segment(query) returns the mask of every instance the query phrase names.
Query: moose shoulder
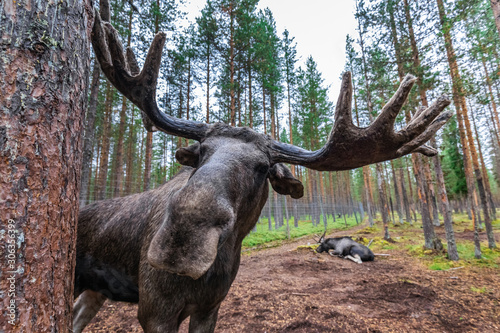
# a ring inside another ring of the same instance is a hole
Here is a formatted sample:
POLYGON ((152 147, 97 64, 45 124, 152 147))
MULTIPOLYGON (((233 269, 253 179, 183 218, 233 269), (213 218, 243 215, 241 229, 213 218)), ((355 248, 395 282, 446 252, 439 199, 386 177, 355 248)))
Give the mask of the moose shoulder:
POLYGON ((156 34, 141 71, 131 49, 124 52, 116 31, 109 23, 109 4, 106 0, 100 2, 100 14, 96 12, 92 35, 94 51, 104 74, 119 91, 141 109, 146 128, 198 141, 189 147, 180 149, 176 155, 180 163, 188 166, 173 179, 157 189, 123 198, 99 202, 82 209, 78 223, 77 258, 75 277, 75 291, 74 332, 81 332, 107 298, 139 303, 138 318, 145 332, 176 332, 181 322, 190 315, 190 332, 214 332, 218 310, 238 271, 242 240, 254 226, 267 199, 269 182, 277 192, 299 198, 304 194, 302 185, 282 163, 288 163, 322 171, 346 170, 399 157, 414 152, 432 155, 437 151, 424 145, 451 116, 448 112, 440 113, 450 103, 446 97, 441 97, 428 108, 419 110, 405 128, 395 132, 394 123, 416 79, 409 75, 369 128, 359 128, 353 125, 351 115, 352 90, 350 73, 344 74, 335 113, 334 126, 323 148, 311 152, 292 145, 281 143, 247 128, 237 128, 222 124, 207 124, 171 117, 160 111, 156 102, 156 87, 165 33, 156 34))

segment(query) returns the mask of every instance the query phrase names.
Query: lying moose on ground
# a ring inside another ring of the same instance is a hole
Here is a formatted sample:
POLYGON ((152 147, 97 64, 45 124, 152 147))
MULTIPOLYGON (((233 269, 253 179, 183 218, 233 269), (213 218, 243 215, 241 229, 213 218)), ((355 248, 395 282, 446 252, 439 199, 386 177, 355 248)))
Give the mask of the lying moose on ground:
POLYGON ((138 318, 145 332, 177 332, 182 321, 190 317, 189 332, 214 332, 218 310, 236 276, 239 266, 242 240, 256 224, 268 195, 268 180, 277 192, 299 199, 303 194, 303 186, 282 163, 294 164, 321 171, 345 170, 396 158, 415 152, 432 155, 437 151, 424 145, 450 117, 450 113, 441 111, 451 102, 445 97, 441 97, 427 109, 419 110, 405 128, 395 133, 394 122, 415 81, 415 77, 407 76, 394 96, 383 109, 377 119, 368 128, 359 128, 353 125, 351 114, 352 87, 350 73, 344 73, 333 126, 325 147, 313 152, 280 142, 247 128, 237 128, 222 124, 213 125, 174 118, 160 111, 156 102, 156 86, 165 34, 161 32, 155 36, 141 72, 131 49, 124 52, 116 31, 109 23, 109 3, 105 0, 100 3, 101 16, 96 12, 92 35, 94 51, 103 71, 112 84, 144 112, 144 120, 149 120, 155 128, 169 134, 195 140, 196 144, 177 150, 176 159, 186 167, 170 181, 158 188, 144 193, 98 202, 83 208, 79 214, 75 279, 74 332, 81 332, 98 311, 106 299, 139 303, 138 318))
POLYGON ((364 261, 374 261, 374 255, 372 251, 366 246, 358 243, 354 241, 351 237, 346 236, 342 237, 330 238, 325 239, 324 237, 326 233, 326 231, 317 243, 321 244, 316 248, 316 252, 321 253, 326 251, 327 253, 351 260, 360 264, 364 261))

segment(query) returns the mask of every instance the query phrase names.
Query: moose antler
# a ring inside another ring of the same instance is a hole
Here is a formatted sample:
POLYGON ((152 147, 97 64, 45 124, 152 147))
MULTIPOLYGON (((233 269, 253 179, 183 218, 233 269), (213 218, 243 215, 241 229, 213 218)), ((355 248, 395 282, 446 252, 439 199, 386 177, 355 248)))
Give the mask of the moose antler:
POLYGON ((322 243, 324 240, 324 238, 326 234, 326 229, 325 231, 322 236, 321 236, 317 242, 318 243, 322 243))
POLYGON ((161 54, 166 38, 165 33, 161 32, 155 36, 149 50, 142 71, 138 66, 135 55, 132 50, 128 47, 125 55, 117 32, 109 22, 105 22, 100 19, 109 19, 109 10, 108 1, 101 1, 101 15, 96 12, 92 34, 92 40, 93 48, 102 70, 111 83, 126 97, 143 111, 143 122, 150 131, 155 127, 169 134, 191 139, 199 140, 203 138, 209 128, 208 124, 175 118, 167 115, 159 110, 156 100, 156 90, 158 75, 161 63, 161 54))
POLYGON ((397 158, 413 152, 421 153, 428 156, 433 156, 438 152, 434 149, 424 145, 451 116, 450 111, 440 114, 451 101, 445 96, 441 96, 428 108, 419 110, 403 130, 397 132, 393 131, 395 120, 407 98, 416 79, 410 75, 406 76, 395 94, 383 108, 381 113, 368 128, 359 128, 353 124, 351 113, 352 93, 351 74, 347 71, 343 76, 342 85, 335 112, 335 123, 325 146, 318 150, 313 152, 302 149, 295 146, 275 141, 272 145, 272 157, 274 162, 281 162, 302 165, 309 168, 322 171, 335 171, 353 169, 365 165, 397 158))
MULTIPOLYGON (((406 100, 416 79, 410 75, 406 76, 395 94, 383 108, 377 119, 368 128, 359 128, 353 124, 351 115, 352 93, 351 74, 347 71, 343 76, 341 90, 336 106, 334 126, 324 147, 312 152, 298 147, 273 140, 268 140, 272 163, 290 163, 321 171, 336 171, 352 169, 373 163, 394 159, 410 153, 418 152, 431 157, 438 152, 434 149, 424 145, 451 116, 450 112, 440 113, 451 103, 446 96, 441 96, 428 108, 420 109, 409 122, 406 127, 398 132, 393 131, 395 120, 406 100)), ((125 55, 116 30, 107 22, 103 22, 101 18, 109 20, 109 8, 107 0, 101 0, 101 15, 96 12, 92 36, 94 51, 105 75, 117 89, 143 111, 143 119, 149 131, 154 126, 166 133, 199 141, 205 137, 211 125, 203 123, 175 118, 167 115, 159 110, 156 100, 156 89, 158 74, 161 62, 161 55, 166 36, 160 32, 155 36, 147 55, 143 69, 139 69, 134 53, 128 48, 125 55)))

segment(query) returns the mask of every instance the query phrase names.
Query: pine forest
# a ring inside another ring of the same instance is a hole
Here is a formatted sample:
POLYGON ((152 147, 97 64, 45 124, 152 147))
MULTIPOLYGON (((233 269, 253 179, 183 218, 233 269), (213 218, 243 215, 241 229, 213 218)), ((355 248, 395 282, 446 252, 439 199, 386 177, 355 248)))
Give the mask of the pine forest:
MULTIPOLYGON (((391 239, 390 225, 421 223, 427 249, 441 250, 445 241, 449 259, 458 260, 453 225, 454 214, 465 214, 470 222, 476 259, 481 257, 480 234, 486 234, 488 248, 496 248, 493 226, 499 201, 500 167, 500 121, 497 105, 500 101, 500 21, 496 20, 500 6, 493 1, 473 0, 464 1, 355 0, 357 35, 345 36, 345 70, 353 73, 353 119, 356 126, 365 127, 372 122, 396 90, 406 74, 413 74, 417 80, 403 111, 396 121, 396 129, 405 128, 409 119, 441 94, 446 92, 452 101, 453 117, 429 143, 440 152, 435 158, 415 154, 349 171, 320 172, 298 166, 291 166, 292 173, 304 183, 305 195, 301 200, 288 199, 271 190, 267 204, 254 231, 284 230, 288 238, 303 221, 324 230, 332 223, 344 224, 368 222, 370 226, 379 224, 385 239, 391 239), (446 232, 443 241, 435 234, 435 227, 444 226, 446 232)), ((294 37, 286 30, 278 32, 272 11, 258 8, 258 0, 208 0, 196 20, 186 25, 180 1, 154 0, 150 1, 112 1, 111 23, 119 30, 123 44, 132 48, 143 62, 152 37, 161 30, 167 32, 167 45, 163 53, 157 96, 158 103, 164 112, 175 117, 210 123, 221 122, 240 127, 246 126, 282 142, 293 144, 309 150, 316 150, 324 144, 333 125, 334 102, 328 99, 329 87, 312 56, 299 60, 294 37)), ((94 58, 90 80, 88 109, 86 113, 80 205, 153 189, 171 178, 182 168, 175 158, 175 151, 190 144, 188 140, 158 132, 147 131, 143 123, 140 110, 119 93, 102 75, 94 58)))

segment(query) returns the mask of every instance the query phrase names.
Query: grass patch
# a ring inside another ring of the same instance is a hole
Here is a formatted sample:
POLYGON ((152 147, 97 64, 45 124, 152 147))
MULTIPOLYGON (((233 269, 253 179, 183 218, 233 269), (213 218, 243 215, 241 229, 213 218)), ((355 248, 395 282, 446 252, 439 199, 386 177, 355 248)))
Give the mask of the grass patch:
MULTIPOLYGON (((252 231, 243 241, 242 245, 244 249, 247 248, 257 247, 269 243, 286 240, 287 238, 286 224, 276 229, 275 226, 274 219, 271 219, 271 224, 272 230, 269 230, 269 222, 267 218, 262 218, 256 226, 256 230, 252 231)), ((298 222, 298 227, 293 227, 293 219, 289 220, 290 226, 290 239, 293 239, 308 235, 322 235, 325 230, 325 227, 323 223, 317 226, 313 226, 312 221, 307 219, 298 222)), ((327 234, 333 230, 347 230, 357 225, 354 216, 344 220, 344 218, 333 220, 332 216, 327 219, 327 234)))
POLYGON ((493 220, 492 223, 493 229, 496 230, 500 230, 500 219, 496 219, 498 220, 493 220))

